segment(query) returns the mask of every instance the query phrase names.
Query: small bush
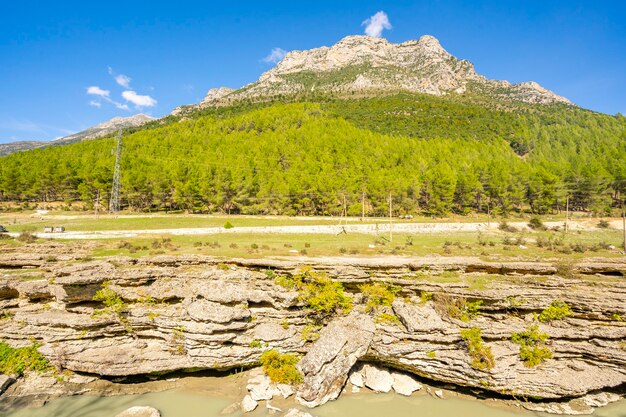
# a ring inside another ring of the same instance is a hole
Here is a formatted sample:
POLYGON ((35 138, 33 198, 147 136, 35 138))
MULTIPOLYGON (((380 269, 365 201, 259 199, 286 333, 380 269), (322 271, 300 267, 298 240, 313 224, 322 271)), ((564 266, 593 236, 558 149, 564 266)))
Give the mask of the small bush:
POLYGON ((420 295, 420 299, 421 303, 425 303, 432 300, 433 298, 433 293, 428 291, 421 291, 420 295))
POLYGON ((480 307, 483 303, 481 299, 473 302, 468 301, 464 298, 460 297, 458 298, 452 297, 446 294, 436 294, 434 298, 435 308, 438 313, 443 316, 443 315, 460 320, 464 322, 468 322, 480 314, 480 307))
POLYGON ((602 229, 606 229, 610 228, 610 224, 608 221, 604 220, 600 220, 597 225, 598 228, 602 229))
POLYGON ((25 243, 34 243, 37 239, 33 232, 29 231, 22 231, 17 238, 18 241, 25 243))
POLYGON ((305 282, 301 290, 300 298, 306 302, 306 306, 316 314, 322 317, 327 317, 337 313, 348 313, 352 308, 352 302, 350 298, 343 293, 343 286, 340 282, 334 281, 330 278, 324 275, 312 275, 312 279, 305 282))
POLYGON ((93 314, 95 317, 104 314, 110 314, 117 318, 118 322, 123 325, 125 329, 129 332, 132 330, 128 321, 123 312, 126 310, 126 306, 122 299, 110 286, 111 285, 109 281, 105 281, 102 285, 101 289, 97 291, 93 298, 93 301, 101 301, 105 308, 95 310, 93 314))
POLYGON ((507 221, 506 220, 502 220, 499 224, 498 228, 502 231, 514 233, 518 231, 518 229, 513 226, 509 225, 507 221))
POLYGON ((495 361, 490 347, 484 344, 481 334, 482 332, 480 328, 472 328, 470 329, 465 329, 460 331, 461 338, 466 342, 469 354, 472 359, 471 364, 472 367, 479 370, 486 371, 492 369, 495 365, 495 361))
POLYGON ((377 323, 394 324, 399 324, 401 323, 399 318, 395 315, 390 313, 381 313, 376 316, 375 320, 377 323))
POLYGON ((218 269, 223 271, 227 271, 231 268, 230 267, 228 264, 224 263, 218 263, 217 266, 218 269))
POLYGON ((558 275, 564 278, 571 279, 577 278, 577 274, 576 272, 573 264, 569 262, 563 261, 565 262, 561 262, 556 265, 557 275, 558 275))
POLYGON ((253 340, 249 343, 249 347, 252 348, 262 348, 263 346, 262 342, 256 339, 254 340, 253 340))
POLYGON ((573 315, 573 312, 567 303, 559 300, 555 300, 537 316, 538 320, 543 323, 548 323, 553 321, 560 320, 573 315))
POLYGON ((549 337, 547 333, 541 333, 536 325, 528 327, 526 331, 518 333, 513 333, 511 339, 513 342, 520 345, 520 358, 527 367, 534 367, 540 364, 546 360, 552 358, 552 352, 545 344, 549 337))
POLYGON ((565 246, 563 247, 559 247, 557 250, 559 253, 566 254, 568 255, 572 253, 572 250, 570 246, 565 246))
POLYGON ((391 307, 397 293, 399 292, 400 288, 395 286, 390 286, 379 283, 374 283, 372 284, 366 284, 359 287, 363 295, 366 302, 365 309, 366 312, 373 312, 377 311, 382 307, 391 307))
POLYGON ((296 385, 301 383, 303 380, 303 376, 296 367, 296 366, 300 359, 296 356, 291 354, 282 354, 273 349, 263 353, 260 358, 260 362, 266 375, 275 383, 280 383, 296 385))
POLYGON ((508 296, 506 299, 508 305, 507 309, 511 309, 515 310, 525 304, 525 300, 517 296, 508 296))
POLYGON ((426 354, 427 357, 431 359, 437 358, 436 357, 436 351, 428 351, 426 354))
POLYGON ((532 216, 528 224, 529 227, 534 230, 543 230, 541 231, 547 230, 546 226, 543 223, 541 219, 537 216, 532 216))
POLYGON ((315 325, 311 323, 309 323, 303 327, 301 334, 301 339, 305 341, 312 342, 313 342, 319 339, 321 326, 315 325))
POLYGON ((235 227, 228 221, 224 224, 224 228, 227 229, 231 229, 235 227))
POLYGON ((537 235, 536 242, 537 247, 542 248, 551 248, 552 247, 550 239, 549 239, 544 236, 538 236, 537 235))
POLYGON ((54 369, 47 359, 38 352, 39 345, 35 344, 27 347, 14 348, 4 342, 0 342, 0 374, 21 376, 25 371, 44 372, 49 371, 54 369))
POLYGON ((340 282, 334 281, 325 274, 313 272, 308 267, 298 274, 293 276, 279 276, 275 279, 275 283, 287 289, 296 289, 299 293, 299 299, 311 313, 319 319, 324 319, 336 314, 348 313, 352 308, 352 302, 349 296, 344 295, 343 286, 340 282))

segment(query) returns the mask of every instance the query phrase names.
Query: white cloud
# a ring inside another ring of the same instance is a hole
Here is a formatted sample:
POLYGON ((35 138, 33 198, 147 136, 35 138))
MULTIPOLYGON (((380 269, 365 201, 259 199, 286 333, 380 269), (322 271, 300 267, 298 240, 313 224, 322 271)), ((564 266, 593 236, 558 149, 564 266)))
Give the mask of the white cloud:
POLYGON ((153 98, 147 95, 140 95, 131 90, 127 90, 122 93, 122 97, 126 100, 134 104, 138 107, 152 107, 156 105, 157 101, 153 98))
POLYGON ((362 26, 365 26, 365 34, 369 36, 378 37, 382 35, 383 30, 387 29, 388 30, 392 28, 392 26, 387 15, 384 11, 380 11, 375 14, 361 23, 362 26))
POLYGON ((283 59, 287 53, 288 52, 282 49, 283 48, 276 47, 271 50, 271 52, 264 59, 263 57, 263 61, 267 63, 272 63, 276 64, 277 63, 283 59))
POLYGON ((116 83, 125 88, 129 88, 130 84, 131 78, 123 74, 120 74, 114 77, 116 83))
MULTIPOLYGON (((124 110, 129 110, 128 104, 123 104, 116 101, 110 98, 110 91, 102 89, 97 86, 91 86, 87 88, 87 94, 97 96, 101 99, 115 106, 116 108, 124 110)), ((89 105, 94 107, 101 108, 102 102, 98 100, 90 100, 89 105)))
POLYGON ((110 93, 110 91, 108 90, 104 90, 97 86, 91 86, 87 88, 87 94, 100 96, 101 97, 109 97, 110 93))
POLYGON ((129 108, 127 104, 123 104, 112 100, 110 100, 111 103, 115 105, 118 109, 127 110, 129 110, 129 108))

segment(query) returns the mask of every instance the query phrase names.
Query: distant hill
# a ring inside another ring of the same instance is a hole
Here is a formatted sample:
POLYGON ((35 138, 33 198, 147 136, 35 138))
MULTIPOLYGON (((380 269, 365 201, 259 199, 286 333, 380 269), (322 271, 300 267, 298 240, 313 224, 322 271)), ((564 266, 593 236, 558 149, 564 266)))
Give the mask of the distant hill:
POLYGON ((36 148, 69 144, 86 140, 94 139, 106 136, 120 129, 125 129, 140 126, 156 119, 141 113, 130 117, 116 117, 95 126, 74 134, 48 142, 40 141, 28 141, 12 142, 4 144, 0 144, 0 156, 8 155, 15 152, 24 151, 36 148))
POLYGON ((85 140, 93 139, 105 136, 115 132, 120 129, 140 126, 156 119, 152 117, 144 114, 138 114, 130 117, 115 117, 107 121, 72 135, 67 136, 56 140, 51 143, 55 145, 72 143, 85 140))
POLYGON ((32 149, 46 145, 49 142, 37 141, 17 141, 19 142, 0 143, 0 156, 7 155, 16 152, 32 149))

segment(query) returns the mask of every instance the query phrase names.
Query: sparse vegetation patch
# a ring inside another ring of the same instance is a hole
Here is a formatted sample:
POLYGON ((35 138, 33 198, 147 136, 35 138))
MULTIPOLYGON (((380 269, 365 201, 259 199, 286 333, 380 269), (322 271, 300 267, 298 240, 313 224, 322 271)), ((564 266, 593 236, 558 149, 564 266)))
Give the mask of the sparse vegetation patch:
POLYGON ((555 300, 538 315, 537 318, 540 322, 544 323, 548 323, 553 321, 560 320, 573 315, 573 312, 567 303, 563 301, 559 300, 555 300))
POLYGON ((474 327, 475 328, 461 330, 460 334, 462 339, 465 341, 469 354, 472 359, 471 364, 475 369, 486 371, 492 369, 495 365, 495 361, 490 347, 484 343, 482 336, 482 332, 480 328, 474 327))
POLYGON ((21 376, 25 371, 44 372, 49 371, 54 369, 47 359, 38 352, 39 345, 35 343, 28 347, 14 348, 4 342, 0 342, 0 374, 21 376))
POLYGON ((263 353, 259 359, 264 371, 270 378, 273 383, 282 383, 295 385, 300 384, 303 380, 303 376, 296 367, 300 359, 298 356, 291 354, 281 354, 276 350, 272 349, 263 353))
POLYGON ((549 338, 548 334, 540 332, 537 325, 531 325, 526 331, 518 333, 513 333, 511 339, 515 343, 520 345, 520 358, 527 367, 534 367, 540 364, 546 360, 552 358, 552 351, 546 346, 546 342, 549 338))

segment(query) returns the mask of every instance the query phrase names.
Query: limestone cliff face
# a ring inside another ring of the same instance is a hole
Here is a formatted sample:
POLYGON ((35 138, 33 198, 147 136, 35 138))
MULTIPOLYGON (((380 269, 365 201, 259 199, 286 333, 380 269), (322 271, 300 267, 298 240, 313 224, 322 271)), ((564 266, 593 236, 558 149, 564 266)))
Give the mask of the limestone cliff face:
POLYGON ((561 278, 553 265, 541 263, 491 263, 469 258, 436 261, 426 258, 388 260, 379 265, 371 261, 333 259, 316 262, 313 267, 342 282, 353 300, 355 319, 344 323, 341 317, 331 320, 327 333, 334 336, 313 343, 303 340, 303 330, 308 322, 297 292, 280 287, 266 270, 271 267, 275 274, 291 275, 302 265, 291 261, 233 260, 227 266, 207 256, 163 256, 143 259, 119 258, 78 263, 67 253, 50 262, 45 255, 6 254, 0 257, 0 273, 3 268, 36 267, 46 272, 41 277, 25 271, 25 279, 15 272, 0 276, 0 305, 5 313, 0 321, 0 338, 15 346, 29 344, 34 339, 43 344, 39 350, 60 367, 78 372, 108 376, 138 375, 188 369, 227 369, 256 364, 263 350, 270 347, 307 354, 301 363, 307 379, 300 391, 304 401, 314 405, 335 397, 355 361, 377 361, 431 380, 502 394, 549 399, 580 396, 597 390, 621 386, 626 383, 626 322, 614 318, 625 315, 626 283, 623 278, 626 266, 623 262, 596 261, 575 266, 586 278, 561 278), (399 319, 395 323, 363 318, 363 299, 358 286, 381 280, 401 287, 390 312, 399 319), (534 368, 527 368, 519 358, 519 346, 510 341, 512 333, 525 330, 533 323, 550 336, 549 346, 554 357, 534 368), (467 322, 443 314, 436 304, 421 297, 424 293, 443 294, 457 299, 482 300, 481 314, 467 322), (496 366, 489 370, 475 369, 459 331, 473 327, 481 327, 485 343, 492 348, 496 366), (103 304, 92 300, 106 280, 109 288, 123 300, 124 307, 119 314, 95 314, 103 304), (550 323, 539 323, 532 317, 557 299, 569 303, 575 315, 550 323), (442 270, 457 270, 459 280, 437 279, 442 270), (492 273, 504 274, 494 280, 492 273), (327 386, 314 381, 328 381, 327 386))
POLYGON ((262 101, 276 97, 318 92, 341 95, 371 95, 382 91, 387 92, 407 91, 437 95, 458 94, 477 92, 502 100, 515 100, 533 104, 570 103, 567 99, 559 96, 533 82, 511 84, 505 81, 494 81, 477 74, 471 62, 455 57, 447 52, 433 36, 425 35, 419 39, 396 44, 391 43, 384 39, 366 36, 348 36, 332 46, 302 51, 291 51, 275 67, 261 75, 259 80, 238 90, 212 89, 199 106, 231 104, 243 100, 255 100, 262 101))

